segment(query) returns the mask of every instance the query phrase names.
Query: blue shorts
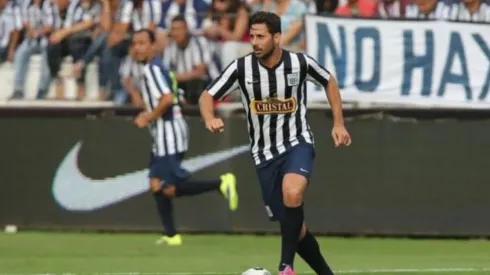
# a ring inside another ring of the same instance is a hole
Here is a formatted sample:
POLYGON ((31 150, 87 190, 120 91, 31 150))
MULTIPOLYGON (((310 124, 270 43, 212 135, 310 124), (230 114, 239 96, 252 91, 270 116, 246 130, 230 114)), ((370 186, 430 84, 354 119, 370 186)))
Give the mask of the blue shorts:
POLYGON ((284 211, 284 206, 282 188, 283 177, 288 173, 292 173, 302 175, 309 179, 312 173, 313 167, 313 161, 315 157, 314 147, 311 145, 306 143, 302 143, 297 145, 281 155, 257 167, 257 171, 261 187, 262 195, 265 205, 266 210, 269 216, 270 220, 275 221, 279 220, 282 216, 284 211))
POLYGON ((185 181, 192 175, 182 167, 181 162, 183 154, 175 155, 160 156, 156 156, 152 154, 150 158, 149 178, 157 178, 161 180, 163 184, 177 184, 185 181))

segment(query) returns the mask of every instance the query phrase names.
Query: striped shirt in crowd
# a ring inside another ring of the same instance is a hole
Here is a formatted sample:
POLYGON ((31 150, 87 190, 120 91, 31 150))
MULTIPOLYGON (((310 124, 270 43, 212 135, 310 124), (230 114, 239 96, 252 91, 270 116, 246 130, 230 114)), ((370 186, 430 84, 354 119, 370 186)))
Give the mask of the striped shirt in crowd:
POLYGON ((463 2, 459 3, 458 14, 457 20, 459 21, 470 22, 477 22, 490 23, 490 2, 488 1, 482 1, 477 11, 473 13, 471 13, 463 2))
POLYGON ((201 36, 191 36, 188 43, 187 47, 183 49, 177 45, 177 43, 173 40, 165 51, 163 59, 164 63, 173 71, 178 74, 193 71, 195 66, 203 64, 207 65, 207 75, 203 80, 214 79, 219 75, 219 68, 217 63, 213 57, 213 50, 207 42, 206 38, 201 36))
POLYGON ((93 21, 97 23, 99 22, 101 11, 102 13, 102 7, 98 0, 71 0, 64 23, 64 28, 69 28, 81 22, 88 21, 93 21))
POLYGON ((326 86, 330 78, 330 73, 309 56, 302 53, 294 53, 283 50, 281 60, 274 68, 265 68, 253 53, 233 61, 206 90, 216 99, 220 99, 232 91, 239 89, 242 94, 242 102, 246 113, 251 149, 255 164, 259 165, 274 158, 300 143, 314 144, 314 139, 306 117, 306 81, 310 80, 319 85, 326 86))
POLYGON ((127 0, 123 3, 120 18, 120 22, 128 24, 131 24, 132 30, 136 31, 140 30, 144 28, 148 28, 152 23, 158 26, 161 20, 162 16, 162 3, 158 0, 142 0, 142 6, 141 10, 137 9, 134 4, 134 2, 130 0, 127 0))
POLYGON ((21 31, 23 27, 22 21, 21 10, 20 6, 13 1, 9 1, 4 9, 0 13, 0 48, 7 48, 9 45, 11 35, 13 31, 21 31))
MULTIPOLYGON (((55 29, 61 27, 61 20, 58 9, 54 2, 50 0, 45 0, 41 2, 41 6, 37 6, 34 0, 29 0, 24 2, 24 5, 22 11, 22 15, 24 24, 28 24, 31 28, 37 30, 42 29, 48 27, 52 27, 55 29)), ((30 43, 37 43, 39 42, 42 46, 47 45, 47 36, 46 36, 36 40, 31 40, 30 43)))
POLYGON ((181 112, 176 110, 181 108, 178 105, 178 100, 174 93, 177 91, 177 83, 172 72, 168 71, 159 58, 155 58, 143 67, 143 76, 140 84, 140 88, 147 110, 152 111, 157 107, 161 96, 171 93, 174 94, 174 104, 159 118, 151 123, 150 128, 153 138, 153 154, 157 156, 173 155, 186 152, 188 148, 189 130, 181 112))
POLYGON ((458 3, 450 0, 439 0, 434 10, 428 14, 424 14, 414 2, 406 6, 405 13, 405 18, 416 19, 420 19, 443 20, 456 20, 458 15, 458 3))
POLYGON ((162 7, 163 13, 163 17, 160 23, 160 27, 164 29, 170 29, 172 19, 177 15, 182 14, 185 16, 186 22, 191 33, 195 33, 202 30, 205 19, 208 15, 210 8, 209 1, 201 0, 186 0, 184 5, 179 5, 176 1, 168 0, 164 0, 162 7))

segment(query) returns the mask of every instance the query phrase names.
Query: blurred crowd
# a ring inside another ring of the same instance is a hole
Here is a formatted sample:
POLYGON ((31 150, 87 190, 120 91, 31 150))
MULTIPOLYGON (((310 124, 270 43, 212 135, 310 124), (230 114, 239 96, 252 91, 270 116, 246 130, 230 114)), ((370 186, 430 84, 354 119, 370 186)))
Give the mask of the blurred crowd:
POLYGON ((159 48, 157 50, 167 65, 174 71, 183 97, 188 104, 196 104, 200 92, 223 68, 230 59, 248 51, 248 28, 250 16, 256 11, 265 10, 280 14, 282 21, 283 47, 295 51, 303 51, 305 47, 304 17, 308 14, 327 14, 344 17, 428 19, 490 23, 490 3, 483 0, 317 0, 216 0, 0 0, 0 33, 1 39, 0 52, 1 62, 14 62, 14 87, 10 99, 24 99, 30 57, 35 54, 41 56, 41 71, 37 93, 37 100, 46 98, 52 82, 56 80, 55 99, 65 99, 63 81, 58 81, 63 75, 59 72, 65 57, 70 56, 74 65, 71 74, 77 81, 77 100, 84 100, 86 96, 85 75, 87 65, 98 59, 99 100, 110 100, 120 104, 142 104, 136 95, 140 67, 132 61, 130 40, 132 32, 147 27, 157 34, 159 48))

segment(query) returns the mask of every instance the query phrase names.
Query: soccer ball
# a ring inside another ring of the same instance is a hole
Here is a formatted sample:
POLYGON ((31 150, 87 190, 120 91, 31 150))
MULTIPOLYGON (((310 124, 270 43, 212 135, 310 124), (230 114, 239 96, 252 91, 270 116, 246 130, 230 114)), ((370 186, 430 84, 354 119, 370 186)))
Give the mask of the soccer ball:
POLYGON ((242 275, 272 275, 270 271, 266 270, 265 268, 259 267, 253 267, 255 268, 251 268, 242 273, 242 275))

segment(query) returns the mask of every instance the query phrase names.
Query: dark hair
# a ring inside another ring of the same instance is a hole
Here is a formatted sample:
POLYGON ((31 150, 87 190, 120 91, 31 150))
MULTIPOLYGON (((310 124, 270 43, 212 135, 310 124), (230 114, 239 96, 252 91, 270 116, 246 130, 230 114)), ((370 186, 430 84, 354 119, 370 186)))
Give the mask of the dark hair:
POLYGON ((150 41, 152 44, 156 42, 156 37, 154 32, 149 29, 145 28, 143 29, 141 29, 135 32, 134 35, 140 33, 146 33, 148 36, 150 40, 150 41))
POLYGON ((172 18, 171 22, 173 23, 176 22, 182 22, 186 24, 187 24, 187 22, 185 16, 183 14, 179 14, 172 18))
POLYGON ((281 21, 280 17, 276 14, 271 12, 259 11, 252 16, 250 22, 250 26, 254 25, 255 24, 265 24, 267 27, 270 33, 273 35, 277 33, 281 33, 281 21))

